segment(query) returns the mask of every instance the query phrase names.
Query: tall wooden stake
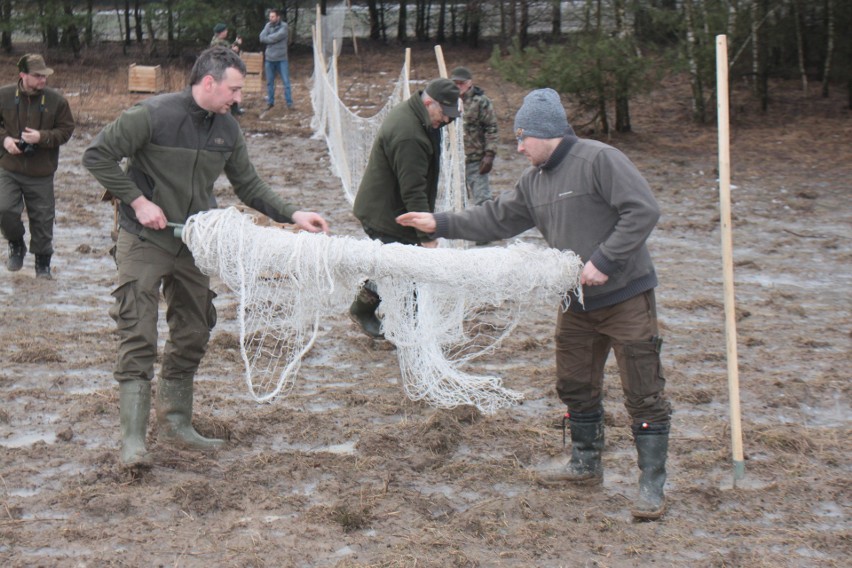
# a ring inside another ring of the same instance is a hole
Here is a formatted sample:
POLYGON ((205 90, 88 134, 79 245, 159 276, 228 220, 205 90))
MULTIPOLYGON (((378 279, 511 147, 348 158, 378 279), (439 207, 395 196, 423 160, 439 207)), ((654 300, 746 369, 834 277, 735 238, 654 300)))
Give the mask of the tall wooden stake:
POLYGON ((745 473, 742 436, 739 388, 733 266, 731 222, 730 173, 728 66, 727 42, 725 35, 718 35, 716 39, 718 140, 720 196, 720 213, 724 290, 724 301, 727 361, 728 387, 729 392, 734 486, 737 480, 742 479, 745 473))

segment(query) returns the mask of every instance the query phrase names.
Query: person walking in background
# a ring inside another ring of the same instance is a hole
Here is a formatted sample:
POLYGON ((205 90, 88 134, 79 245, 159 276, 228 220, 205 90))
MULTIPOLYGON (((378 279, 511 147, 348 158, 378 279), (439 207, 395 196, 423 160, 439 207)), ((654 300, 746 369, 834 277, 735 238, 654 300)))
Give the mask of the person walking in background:
POLYGON ((26 54, 18 60, 18 82, 0 88, 0 136, 3 140, 3 150, 0 154, 0 230, 10 246, 6 266, 9 271, 20 271, 27 251, 22 213, 26 206, 30 230, 30 250, 35 256, 35 273, 37 278, 51 279, 51 260, 53 253, 53 234, 55 213, 54 175, 58 167, 59 147, 69 141, 75 129, 74 119, 68 101, 55 90, 46 87, 47 78, 54 73, 40 54, 26 54))
POLYGON ((493 167, 498 141, 497 117, 491 101, 480 87, 474 85, 471 71, 465 67, 457 67, 452 71, 450 79, 459 87, 463 105, 464 141, 466 169, 466 184, 475 206, 492 199, 489 183, 489 174, 493 167))
POLYGON ((201 436, 192 426, 193 380, 217 319, 209 277, 200 272, 189 249, 166 228, 169 222, 184 223, 191 215, 215 207, 214 183, 223 171, 240 201, 278 222, 291 222, 310 232, 328 231, 327 222, 316 213, 302 211, 286 202, 261 179, 250 161, 241 128, 228 111, 233 102, 239 102, 246 69, 242 59, 230 49, 215 46, 201 53, 189 76, 190 87, 181 92, 154 96, 129 109, 101 131, 84 152, 83 164, 119 203, 120 227, 115 256, 118 268, 115 302, 110 312, 118 327, 119 345, 114 374, 120 388, 121 462, 129 467, 151 463, 145 443, 158 341, 157 325, 160 289, 166 299, 169 334, 163 355, 157 391, 156 409, 159 439, 193 449, 214 449, 225 441, 201 436), (119 165, 126 158, 126 171, 119 165))
POLYGON ((283 21, 279 9, 269 9, 268 20, 259 37, 260 42, 266 46, 264 52, 264 67, 267 83, 267 110, 274 108, 275 80, 275 74, 280 75, 283 85, 285 100, 288 108, 292 108, 293 104, 290 81, 288 55, 288 46, 289 36, 287 23, 283 21))
POLYGON ((611 349, 615 353, 640 468, 638 495, 631 510, 636 519, 659 519, 667 507, 664 494, 671 408, 664 394, 665 383, 660 360, 662 341, 659 335, 654 289, 659 282, 646 242, 659 217, 659 208, 650 187, 633 163, 620 151, 604 143, 575 137, 558 94, 550 88, 529 92, 514 120, 518 149, 532 163, 521 176, 512 192, 503 193, 496 199, 458 213, 411 212, 400 216, 398 222, 433 237, 485 240, 508 238, 536 226, 551 248, 574 251, 586 262, 581 274, 582 300, 571 291, 556 317, 556 391, 567 407, 566 417, 572 443, 568 465, 552 464, 539 473, 539 482, 546 485, 602 483, 603 475, 601 455, 604 445, 603 379, 605 362, 611 349))
POLYGON ((219 46, 229 48, 239 55, 243 38, 237 35, 233 43, 228 40, 229 31, 226 24, 220 22, 215 25, 213 29, 213 36, 209 45, 209 47, 214 47, 219 46))
MULTIPOLYGON (((395 220, 400 213, 411 211, 434 211, 440 168, 441 142, 441 127, 459 116, 459 90, 450 79, 435 79, 427 84, 426 88, 394 107, 384 120, 374 141, 361 183, 353 205, 353 212, 368 236, 383 243, 400 243, 433 247, 437 245, 432 237, 414 229, 398 225, 395 220)), ((372 281, 366 281, 350 308, 350 316, 368 336, 382 338, 381 323, 376 314, 381 300, 372 281)))

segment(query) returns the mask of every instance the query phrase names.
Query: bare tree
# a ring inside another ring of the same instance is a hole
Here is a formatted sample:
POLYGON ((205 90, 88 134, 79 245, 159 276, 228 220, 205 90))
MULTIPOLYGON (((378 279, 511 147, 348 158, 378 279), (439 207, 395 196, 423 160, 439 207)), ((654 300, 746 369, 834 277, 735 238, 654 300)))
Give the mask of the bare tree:
POLYGON ((692 101, 693 115, 694 119, 701 123, 706 122, 706 108, 704 102, 703 82, 698 57, 698 40, 695 28, 694 6, 692 0, 684 0, 683 3, 686 33, 685 47, 686 51, 689 70, 690 82, 692 90, 692 101))
POLYGON ((831 69, 832 55, 834 49, 835 35, 835 26, 834 5, 833 0, 826 0, 826 49, 825 60, 823 68, 822 85, 822 97, 829 97, 829 81, 831 69))

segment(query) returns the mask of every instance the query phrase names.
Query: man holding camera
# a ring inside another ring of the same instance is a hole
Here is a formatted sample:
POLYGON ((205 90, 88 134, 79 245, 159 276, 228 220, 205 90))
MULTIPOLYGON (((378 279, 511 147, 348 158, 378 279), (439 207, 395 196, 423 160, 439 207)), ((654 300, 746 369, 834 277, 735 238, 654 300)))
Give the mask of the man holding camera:
POLYGON ((30 250, 35 256, 35 273, 38 278, 51 279, 50 263, 53 252, 53 229, 55 210, 53 179, 58 166, 59 148, 71 138, 75 125, 70 107, 66 99, 56 91, 46 87, 47 78, 53 73, 40 54, 26 54, 18 62, 19 79, 17 83, 0 87, 0 137, 3 141, 3 147, 0 151, 0 232, 9 243, 9 256, 5 267, 11 271, 21 270, 27 249, 24 239, 25 229, 22 220, 23 210, 26 206, 30 229, 30 250))

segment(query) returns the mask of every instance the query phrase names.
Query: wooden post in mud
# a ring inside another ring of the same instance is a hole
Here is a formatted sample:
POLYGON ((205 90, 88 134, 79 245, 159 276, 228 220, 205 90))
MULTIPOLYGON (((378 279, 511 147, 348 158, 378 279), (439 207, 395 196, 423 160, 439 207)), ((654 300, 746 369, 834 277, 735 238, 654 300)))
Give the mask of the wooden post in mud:
POLYGON ((734 487, 737 480, 744 478, 744 465, 739 388, 733 269, 731 222, 730 173, 728 67, 727 43, 725 35, 718 35, 716 39, 717 79, 718 155, 719 164, 721 242, 722 249, 727 366, 734 475, 734 487))

